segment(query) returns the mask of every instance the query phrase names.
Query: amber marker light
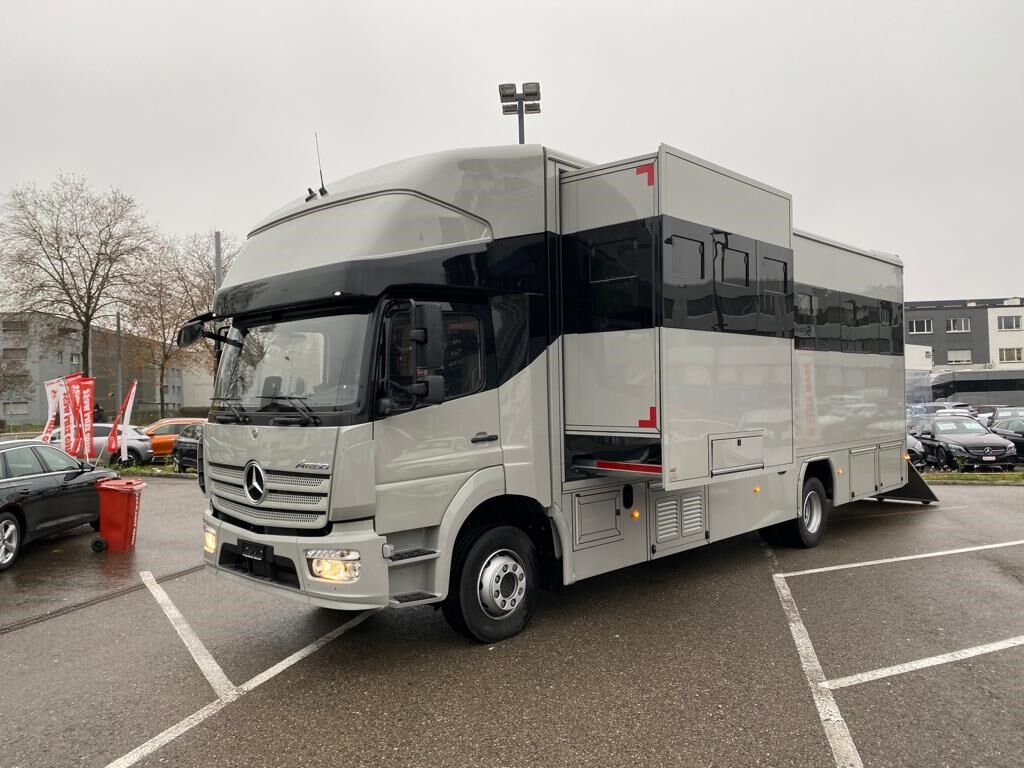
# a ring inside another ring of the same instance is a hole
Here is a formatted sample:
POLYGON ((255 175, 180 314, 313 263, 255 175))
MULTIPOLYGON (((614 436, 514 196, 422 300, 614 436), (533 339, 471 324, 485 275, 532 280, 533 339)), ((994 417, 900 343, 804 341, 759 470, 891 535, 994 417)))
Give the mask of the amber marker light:
POLYGON ((903 459, 906 461, 910 461, 910 455, 908 454, 904 454, 903 459))
POLYGON ((758 494, 762 491, 761 490, 760 486, 754 486, 753 491, 754 494, 758 494))
POLYGON ((630 514, 631 514, 632 519, 637 520, 640 518, 640 510, 638 509, 633 509, 630 514))
POLYGON ((844 470, 842 468, 838 468, 840 469, 837 469, 837 474, 841 476, 842 475, 844 474, 844 470))

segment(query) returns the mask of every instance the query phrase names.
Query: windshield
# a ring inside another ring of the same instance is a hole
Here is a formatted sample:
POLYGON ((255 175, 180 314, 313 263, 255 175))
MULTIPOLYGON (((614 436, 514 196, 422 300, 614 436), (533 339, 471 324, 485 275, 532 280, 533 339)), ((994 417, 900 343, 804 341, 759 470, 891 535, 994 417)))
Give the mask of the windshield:
POLYGON ((946 420, 936 421, 935 425, 937 433, 985 433, 989 431, 976 421, 967 419, 960 420, 946 420))
POLYGON ((320 412, 354 410, 361 401, 364 364, 364 354, 368 314, 343 314, 247 326, 235 326, 230 330, 228 343, 224 345, 217 376, 215 408, 221 408, 224 399, 249 411, 299 410, 303 407, 320 412))

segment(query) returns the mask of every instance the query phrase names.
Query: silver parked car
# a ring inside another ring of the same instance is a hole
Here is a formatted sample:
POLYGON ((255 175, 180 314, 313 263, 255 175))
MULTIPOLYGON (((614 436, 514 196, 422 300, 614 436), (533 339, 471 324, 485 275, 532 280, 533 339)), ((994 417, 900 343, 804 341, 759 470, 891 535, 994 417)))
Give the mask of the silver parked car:
MULTIPOLYGON (((126 436, 128 458, 127 462, 128 466, 153 462, 154 455, 151 438, 143 433, 138 427, 131 425, 118 425, 119 434, 126 436)), ((93 447, 94 455, 98 456, 103 449, 111 432, 112 423, 95 423, 93 427, 93 447)), ((51 443, 60 446, 61 442, 61 429, 56 429, 53 433, 51 443)), ((115 462, 120 461, 116 457, 115 462)))

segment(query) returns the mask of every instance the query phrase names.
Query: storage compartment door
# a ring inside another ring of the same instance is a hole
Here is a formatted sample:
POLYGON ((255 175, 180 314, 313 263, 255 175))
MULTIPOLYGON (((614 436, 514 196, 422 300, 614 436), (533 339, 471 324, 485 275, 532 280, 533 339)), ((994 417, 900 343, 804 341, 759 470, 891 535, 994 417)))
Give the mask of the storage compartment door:
POLYGON ((873 495, 878 489, 878 481, 876 476, 878 451, 877 446, 850 451, 850 486, 851 498, 873 495))
POLYGON ((878 452, 879 490, 888 490, 902 486, 905 482, 905 473, 904 446, 902 442, 881 445, 878 452))

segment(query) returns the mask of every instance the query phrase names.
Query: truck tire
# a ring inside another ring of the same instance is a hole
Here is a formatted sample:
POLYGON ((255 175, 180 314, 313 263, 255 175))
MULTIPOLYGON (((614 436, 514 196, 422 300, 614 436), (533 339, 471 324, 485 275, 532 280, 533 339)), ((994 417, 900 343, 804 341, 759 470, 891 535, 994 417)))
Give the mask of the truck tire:
POLYGON ((535 546, 529 536, 516 527, 504 525, 485 530, 459 544, 454 554, 449 593, 441 608, 449 625, 459 633, 483 643, 495 642, 514 636, 525 627, 536 607, 540 574, 535 546))
POLYGON ((832 507, 821 481, 814 477, 805 478, 800 497, 800 504, 798 518, 761 529, 760 533, 763 539, 771 544, 809 548, 817 546, 824 537, 832 507))

